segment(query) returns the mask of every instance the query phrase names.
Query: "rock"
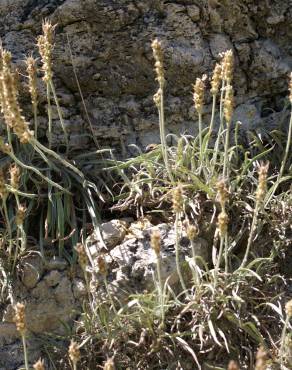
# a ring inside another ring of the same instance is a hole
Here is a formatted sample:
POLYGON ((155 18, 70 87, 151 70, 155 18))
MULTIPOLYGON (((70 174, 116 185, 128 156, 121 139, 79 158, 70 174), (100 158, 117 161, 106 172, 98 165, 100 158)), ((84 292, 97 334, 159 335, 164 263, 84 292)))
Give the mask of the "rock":
POLYGON ((72 287, 73 291, 74 298, 77 300, 79 300, 87 296, 87 292, 85 283, 83 280, 79 279, 74 279, 72 287))
POLYGON ((60 272, 56 270, 51 270, 44 278, 45 283, 46 281, 47 286, 52 287, 53 287, 59 284, 60 281, 62 276, 60 272))
POLYGON ((44 270, 44 266, 42 258, 38 255, 36 255, 25 259, 22 263, 21 272, 22 270, 21 280, 23 284, 27 289, 31 289, 34 288, 41 277, 44 270))
MULTIPOLYGON (((129 291, 133 293, 140 292, 144 290, 152 290, 154 287, 154 278, 156 271, 156 256, 150 245, 150 237, 153 230, 158 229, 161 235, 161 274, 163 282, 170 277, 169 283, 174 285, 178 282, 178 278, 176 269, 175 248, 175 241, 176 237, 174 228, 167 224, 159 224, 161 225, 147 227, 136 236, 131 236, 121 244, 112 249, 108 258, 109 264, 112 264, 113 268, 110 267, 109 284, 111 290, 121 298, 123 297, 122 291, 129 291)), ((206 262, 210 262, 210 249, 207 242, 203 238, 198 238, 195 244, 196 253, 203 258, 206 262)), ((187 256, 191 256, 191 250, 188 239, 183 233, 180 243, 180 258, 181 262, 185 261, 187 256)))
POLYGON ((62 258, 55 256, 47 262, 45 266, 47 270, 51 271, 52 270, 56 270, 63 271, 67 266, 68 265, 66 261, 62 258))
MULTIPOLYGON (((12 51, 14 63, 23 70, 21 59, 32 51, 37 55, 35 40, 41 29, 42 18, 48 17, 57 24, 54 54, 54 78, 61 108, 64 113, 71 146, 90 151, 91 141, 84 139, 91 133, 72 67, 70 51, 65 40, 68 34, 73 55, 75 68, 95 137, 105 146, 115 147, 119 152, 128 150, 128 144, 135 143, 144 147, 156 141, 159 135, 157 112, 152 99, 157 87, 154 72, 154 63, 150 43, 156 35, 163 41, 163 47, 167 82, 165 98, 166 109, 171 99, 179 99, 179 104, 173 106, 170 112, 166 114, 168 130, 174 132, 182 131, 181 122, 189 122, 189 109, 193 105, 190 92, 195 78, 211 72, 220 51, 233 49, 237 58, 234 83, 237 104, 244 104, 254 97, 261 102, 263 107, 269 105, 271 117, 267 124, 272 120, 277 98, 287 94, 287 74, 292 65, 291 32, 291 5, 289 0, 253 2, 240 0, 212 1, 208 0, 196 1, 154 2, 136 1, 105 1, 85 0, 50 1, 13 0, 0 3, 0 18, 4 20, 0 25, 0 36, 4 47, 12 51)), ((41 96, 39 121, 41 125, 40 135, 46 135, 47 122, 45 104, 45 90, 40 79, 41 96)), ((59 145, 64 138, 53 103, 54 117, 54 145, 59 145)), ((24 104, 24 112, 28 119, 33 118, 29 104, 24 104)), ((24 98, 28 100, 27 88, 23 85, 24 98)), ((188 133, 193 125, 186 126, 188 133)), ((266 112, 260 111, 260 116, 265 116, 266 112)))
POLYGON ((19 334, 16 329, 16 327, 14 323, 2 322, 0 322, 0 347, 8 344, 12 344, 14 342, 18 339, 19 339, 19 334))

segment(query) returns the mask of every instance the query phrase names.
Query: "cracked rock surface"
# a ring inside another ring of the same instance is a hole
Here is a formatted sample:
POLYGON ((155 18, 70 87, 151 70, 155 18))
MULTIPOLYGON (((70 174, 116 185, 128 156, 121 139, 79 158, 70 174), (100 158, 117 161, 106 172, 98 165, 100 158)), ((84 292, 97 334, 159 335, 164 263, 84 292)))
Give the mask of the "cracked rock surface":
MULTIPOLYGON (((178 0, 174 1, 144 0, 13 0, 0 2, 0 35, 4 47, 12 51, 15 64, 21 69, 23 55, 33 51, 37 55, 35 44, 36 36, 41 33, 41 20, 47 17, 57 24, 54 57, 55 79, 71 144, 78 150, 93 144, 87 134, 91 132, 83 107, 74 75, 67 36, 73 53, 73 61, 90 119, 93 133, 102 145, 114 146, 125 152, 129 151, 128 144, 134 143, 143 148, 148 144, 158 142, 159 138, 158 132, 157 115, 152 99, 157 87, 154 74, 151 41, 155 37, 159 37, 163 42, 166 70, 166 111, 167 127, 170 132, 194 131, 196 117, 192 106, 191 87, 197 77, 212 70, 220 52, 232 49, 236 55, 235 82, 237 108, 235 118, 241 120, 244 127, 275 127, 280 120, 287 89, 287 76, 292 67, 292 9, 290 0, 178 0)), ((41 135, 46 135, 46 113, 44 88, 40 112, 41 135)), ((62 142, 62 131, 57 119, 54 125, 54 143, 62 142)), ((29 102, 26 94, 23 105, 29 118, 29 102)), ((206 114, 211 110, 207 106, 206 114)))

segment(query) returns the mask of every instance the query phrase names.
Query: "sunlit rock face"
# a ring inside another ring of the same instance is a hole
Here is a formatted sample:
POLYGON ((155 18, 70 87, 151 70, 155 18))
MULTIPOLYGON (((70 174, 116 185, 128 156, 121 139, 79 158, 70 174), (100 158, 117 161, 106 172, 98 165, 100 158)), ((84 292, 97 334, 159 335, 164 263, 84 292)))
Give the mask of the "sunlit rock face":
MULTIPOLYGON (((281 120, 286 95, 288 75, 292 67, 292 10, 289 0, 187 0, 183 1, 81 0, 5 0, 0 2, 0 33, 3 46, 13 52, 15 65, 21 70, 23 57, 32 51, 38 56, 35 40, 41 32, 42 19, 49 18, 53 23, 57 23, 54 56, 54 79, 58 90, 66 126, 70 136, 70 144, 79 150, 95 145, 89 135, 94 135, 101 145, 115 147, 122 153, 130 152, 129 144, 135 143, 143 149, 147 144, 159 141, 157 115, 152 97, 157 87, 154 74, 151 41, 156 37, 162 40, 165 60, 166 78, 166 119, 169 132, 194 132, 197 118, 192 105, 192 83, 204 73, 210 74, 220 53, 232 48, 236 60, 234 82, 236 93, 236 119, 241 120, 243 128, 274 128, 281 120), (83 104, 73 71, 72 60, 84 99, 83 104)), ((40 135, 45 136, 47 127, 45 93, 40 81, 41 96, 40 117, 40 135)), ((56 113, 53 138, 56 144, 62 143, 62 131, 56 113)), ((29 98, 23 83, 23 106, 28 119, 30 114, 29 98)), ((205 108, 205 122, 207 123, 210 109, 208 104, 205 108)))

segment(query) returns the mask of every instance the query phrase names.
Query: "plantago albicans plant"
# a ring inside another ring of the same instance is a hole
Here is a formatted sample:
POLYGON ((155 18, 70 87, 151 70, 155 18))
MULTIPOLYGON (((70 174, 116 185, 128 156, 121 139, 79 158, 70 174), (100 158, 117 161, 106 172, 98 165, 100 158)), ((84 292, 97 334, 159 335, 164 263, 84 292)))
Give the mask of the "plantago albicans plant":
POLYGON ((81 355, 79 347, 77 343, 73 340, 72 339, 68 350, 68 354, 73 366, 73 370, 77 370, 77 364, 81 359, 81 355))
POLYGON ((27 331, 25 315, 25 305, 22 303, 17 303, 14 308, 15 311, 14 320, 16 327, 17 331, 19 332, 22 339, 25 365, 25 370, 29 370, 28 357, 26 343, 26 335, 27 331))
POLYGON ((163 287, 161 273, 161 236, 159 230, 154 230, 151 235, 151 241, 150 243, 152 248, 155 253, 156 257, 157 269, 158 286, 158 290, 161 313, 161 317, 162 325, 164 324, 164 300, 163 287))

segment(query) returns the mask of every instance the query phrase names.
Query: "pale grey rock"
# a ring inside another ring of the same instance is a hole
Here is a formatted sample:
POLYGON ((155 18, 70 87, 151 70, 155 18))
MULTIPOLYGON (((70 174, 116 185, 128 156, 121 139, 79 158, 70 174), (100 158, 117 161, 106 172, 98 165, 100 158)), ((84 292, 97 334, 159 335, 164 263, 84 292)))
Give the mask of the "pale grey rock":
POLYGON ((65 269, 68 265, 65 259, 55 256, 48 261, 47 262, 45 266, 47 270, 57 270, 61 271, 65 269))
POLYGON ((60 281, 62 276, 60 272, 57 270, 53 270, 47 274, 44 278, 44 280, 48 287, 53 287, 59 284, 60 281))
POLYGON ((27 258, 22 261, 21 272, 21 280, 23 284, 27 289, 31 289, 34 288, 40 279, 43 273, 44 269, 44 264, 42 258, 38 255, 34 255, 36 256, 31 256, 27 258))

